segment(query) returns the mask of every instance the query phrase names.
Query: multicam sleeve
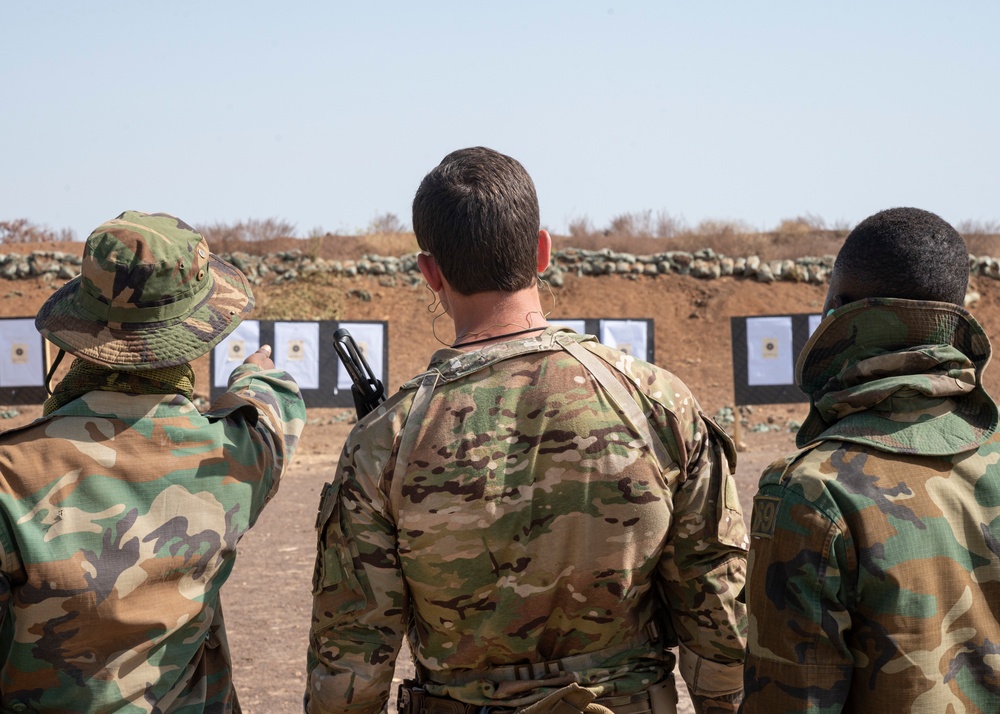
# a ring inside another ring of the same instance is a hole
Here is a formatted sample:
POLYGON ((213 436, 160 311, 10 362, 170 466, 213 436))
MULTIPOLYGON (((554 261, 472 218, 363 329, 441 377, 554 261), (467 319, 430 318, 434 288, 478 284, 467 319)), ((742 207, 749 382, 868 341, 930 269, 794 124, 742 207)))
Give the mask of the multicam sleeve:
POLYGON ((325 488, 318 518, 318 552, 313 584, 314 606, 309 642, 305 707, 309 714, 342 712, 381 713, 389 695, 395 661, 402 643, 406 620, 403 578, 397 555, 395 529, 384 494, 378 489, 379 474, 389 458, 392 438, 374 437, 364 428, 369 422, 362 422, 348 438, 333 482, 325 488))
POLYGON ((674 524, 658 568, 669 613, 680 644, 679 668, 699 712, 736 712, 742 698, 742 667, 745 647, 746 611, 740 599, 745 577, 747 535, 730 464, 735 467, 735 452, 728 437, 719 427, 701 414, 686 421, 674 421, 674 440, 683 447, 680 453, 681 482, 674 496, 674 524))
POLYGON ((841 712, 851 685, 852 659, 846 641, 850 618, 846 580, 840 574, 850 572, 848 539, 838 524, 795 491, 775 483, 762 485, 754 501, 747 587, 747 604, 749 616, 748 650, 745 672, 745 695, 744 710, 747 714, 781 712, 841 712))

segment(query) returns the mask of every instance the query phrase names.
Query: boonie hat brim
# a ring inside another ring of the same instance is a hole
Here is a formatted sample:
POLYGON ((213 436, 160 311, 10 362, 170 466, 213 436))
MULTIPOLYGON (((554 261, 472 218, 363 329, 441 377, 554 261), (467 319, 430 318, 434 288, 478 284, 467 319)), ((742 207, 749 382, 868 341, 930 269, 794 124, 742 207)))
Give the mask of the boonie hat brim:
POLYGON ((87 313, 77 300, 82 284, 82 276, 76 277, 54 293, 42 307, 36 318, 36 327, 44 337, 70 354, 101 365, 128 371, 136 371, 174 366, 186 363, 206 353, 224 339, 254 308, 254 299, 248 280, 236 267, 210 253, 208 263, 213 284, 197 304, 183 317, 157 322, 117 323, 112 326, 87 313))

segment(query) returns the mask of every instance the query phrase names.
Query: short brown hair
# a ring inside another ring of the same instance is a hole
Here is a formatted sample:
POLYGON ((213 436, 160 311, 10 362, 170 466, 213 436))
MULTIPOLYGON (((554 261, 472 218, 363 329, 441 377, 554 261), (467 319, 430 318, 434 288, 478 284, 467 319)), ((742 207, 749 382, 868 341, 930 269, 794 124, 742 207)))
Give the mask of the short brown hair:
POLYGON ((523 166, 515 159, 485 147, 472 147, 450 153, 422 181, 413 200, 413 227, 419 247, 432 255, 452 289, 466 295, 491 291, 513 292, 532 286, 537 278, 537 251, 540 222, 538 202, 533 182, 523 166))

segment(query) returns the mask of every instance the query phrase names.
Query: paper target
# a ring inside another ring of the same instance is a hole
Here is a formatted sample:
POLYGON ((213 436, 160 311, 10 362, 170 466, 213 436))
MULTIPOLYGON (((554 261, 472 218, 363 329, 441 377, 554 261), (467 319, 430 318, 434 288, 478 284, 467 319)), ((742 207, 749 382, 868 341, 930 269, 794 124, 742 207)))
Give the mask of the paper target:
POLYGON ((792 344, 792 320, 790 316, 772 317, 746 318, 747 340, 748 384, 752 386, 765 385, 782 385, 794 383, 794 364, 792 344))
POLYGON ((648 326, 647 321, 630 320, 601 320, 601 332, 600 339, 602 343, 639 359, 645 359, 647 354, 648 326))
POLYGON ((0 387, 44 386, 44 357, 42 349, 42 338, 35 327, 34 319, 4 319, 0 328, 0 387))
POLYGON ((294 378, 301 389, 318 389, 320 382, 319 368, 320 348, 320 331, 318 322, 275 322, 274 330, 273 360, 277 368, 285 370, 294 378))
POLYGON ((227 387, 230 374, 251 354, 260 348, 260 326, 258 321, 251 320, 243 322, 213 349, 214 364, 213 387, 227 387))

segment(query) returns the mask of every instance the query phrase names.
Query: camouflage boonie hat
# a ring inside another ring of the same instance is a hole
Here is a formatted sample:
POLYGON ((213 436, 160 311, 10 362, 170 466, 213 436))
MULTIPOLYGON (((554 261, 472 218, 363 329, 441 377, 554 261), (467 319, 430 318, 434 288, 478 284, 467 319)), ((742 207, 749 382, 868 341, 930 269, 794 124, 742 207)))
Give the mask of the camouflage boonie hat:
POLYGON ((211 254, 203 236, 179 219, 169 215, 127 211, 100 226, 87 238, 80 274, 48 298, 36 317, 36 327, 44 337, 73 355, 95 363, 131 372, 180 365, 206 353, 228 334, 253 310, 254 300, 247 278, 235 267, 211 254))

